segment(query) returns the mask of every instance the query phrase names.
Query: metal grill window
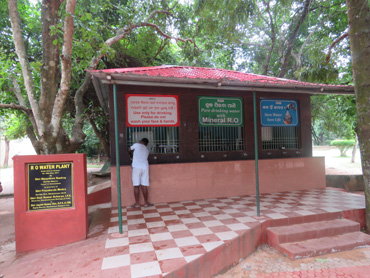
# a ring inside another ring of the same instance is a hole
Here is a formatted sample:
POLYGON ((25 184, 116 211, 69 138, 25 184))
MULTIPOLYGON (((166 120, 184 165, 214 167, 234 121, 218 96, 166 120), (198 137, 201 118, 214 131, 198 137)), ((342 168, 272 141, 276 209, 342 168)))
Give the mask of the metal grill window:
POLYGON ((148 148, 151 154, 167 153, 175 153, 179 152, 179 127, 127 127, 127 148, 138 142, 143 138, 147 138, 149 141, 148 148))
POLYGON ((221 127, 199 127, 199 151, 204 152, 230 151, 239 151, 244 150, 244 127, 225 127, 219 126, 221 127))
POLYGON ((295 126, 293 127, 261 127, 262 143, 262 148, 266 150, 289 149, 301 149, 300 130, 300 126, 295 126))

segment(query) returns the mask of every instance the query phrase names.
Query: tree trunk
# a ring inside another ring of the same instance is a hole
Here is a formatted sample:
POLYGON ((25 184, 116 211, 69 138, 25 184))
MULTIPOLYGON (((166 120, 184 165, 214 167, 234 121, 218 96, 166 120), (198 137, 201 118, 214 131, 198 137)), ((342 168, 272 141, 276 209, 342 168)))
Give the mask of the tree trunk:
POLYGON ((355 143, 353 148, 352 153, 351 163, 354 163, 355 162, 355 158, 358 145, 358 140, 357 135, 356 133, 355 139, 355 143))
POLYGON ((59 56, 59 49, 58 44, 54 44, 53 40, 58 40, 58 34, 51 35, 50 31, 52 27, 57 26, 59 20, 58 11, 60 3, 60 0, 43 0, 42 3, 41 16, 42 38, 43 60, 41 71, 41 88, 40 105, 44 118, 46 124, 50 124, 52 110, 54 101, 58 90, 58 86, 59 82, 58 78, 59 56))
POLYGON ((101 161, 101 144, 99 144, 98 149, 98 162, 100 165, 101 161))
POLYGON ((349 33, 352 62, 353 75, 356 98, 358 125, 358 136, 361 153, 363 174, 365 186, 366 210, 366 222, 367 230, 370 231, 370 144, 370 111, 369 107, 370 89, 370 69, 369 65, 370 57, 370 12, 368 0, 347 0, 347 11, 349 26, 349 33))
POLYGON ((90 123, 95 134, 98 138, 100 142, 104 152, 109 160, 110 160, 110 144, 99 130, 96 125, 94 121, 91 118, 87 112, 86 116, 90 123))
POLYGON ((5 137, 5 154, 3 167, 8 167, 9 157, 10 146, 10 142, 6 136, 5 137))
POLYGON ((272 15, 270 11, 270 2, 264 2, 264 3, 266 6, 266 10, 269 16, 270 23, 271 29, 271 37, 270 35, 271 41, 271 46, 267 57, 265 63, 263 71, 263 75, 267 75, 271 58, 275 46, 276 38, 275 26, 272 15))
POLYGON ((292 48, 293 50, 294 43, 298 35, 299 31, 300 28, 307 16, 308 15, 310 6, 312 2, 312 0, 305 0, 304 7, 304 8, 300 17, 294 28, 291 32, 288 39, 287 43, 287 47, 283 57, 282 66, 279 74, 278 77, 284 77, 286 74, 288 70, 289 61, 291 56, 292 48))

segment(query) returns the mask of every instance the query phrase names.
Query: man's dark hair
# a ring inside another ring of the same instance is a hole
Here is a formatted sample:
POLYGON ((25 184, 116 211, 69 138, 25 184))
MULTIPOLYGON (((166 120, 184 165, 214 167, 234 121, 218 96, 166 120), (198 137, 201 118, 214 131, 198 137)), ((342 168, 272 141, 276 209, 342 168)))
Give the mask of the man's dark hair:
POLYGON ((150 141, 146 138, 142 138, 141 140, 142 144, 143 142, 145 146, 146 145, 147 146, 149 142, 150 141))

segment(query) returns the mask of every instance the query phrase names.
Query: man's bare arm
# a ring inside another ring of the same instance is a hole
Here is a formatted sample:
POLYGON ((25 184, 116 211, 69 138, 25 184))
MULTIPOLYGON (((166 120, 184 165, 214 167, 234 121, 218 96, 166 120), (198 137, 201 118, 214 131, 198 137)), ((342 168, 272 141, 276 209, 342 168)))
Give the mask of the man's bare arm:
POLYGON ((128 150, 129 157, 132 159, 133 157, 133 151, 130 147, 128 150))

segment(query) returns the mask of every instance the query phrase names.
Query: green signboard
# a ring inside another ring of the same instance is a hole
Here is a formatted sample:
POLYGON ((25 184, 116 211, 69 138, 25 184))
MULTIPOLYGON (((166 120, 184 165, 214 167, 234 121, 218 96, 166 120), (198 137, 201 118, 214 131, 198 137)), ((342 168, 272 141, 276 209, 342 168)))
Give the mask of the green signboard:
POLYGON ((223 97, 214 97, 198 96, 198 104, 199 126, 244 126, 243 115, 243 98, 223 97))

